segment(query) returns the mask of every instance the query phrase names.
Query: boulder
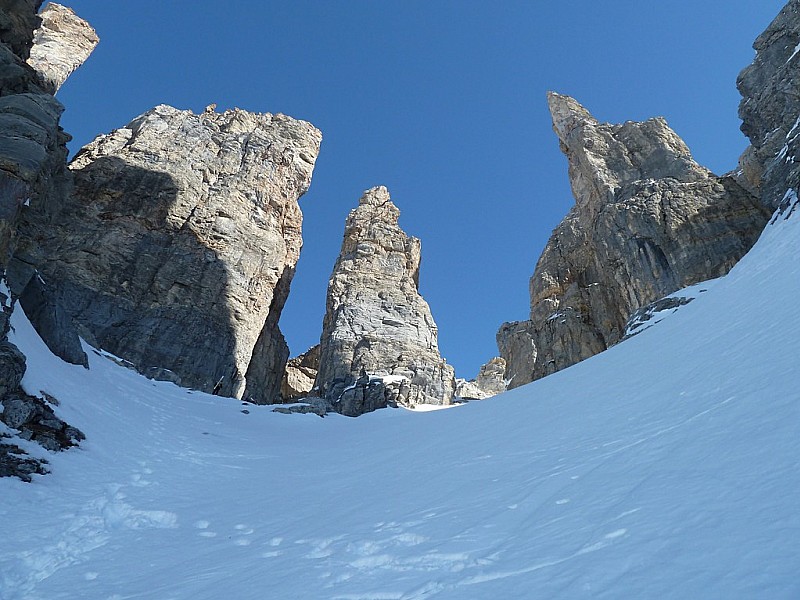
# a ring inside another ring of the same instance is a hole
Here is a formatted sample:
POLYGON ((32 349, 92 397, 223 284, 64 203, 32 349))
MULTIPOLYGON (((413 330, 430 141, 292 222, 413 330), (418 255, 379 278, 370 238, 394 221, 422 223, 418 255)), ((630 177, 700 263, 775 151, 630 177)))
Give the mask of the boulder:
POLYGON ((299 399, 308 397, 312 393, 319 368, 319 357, 320 345, 315 345, 304 353, 291 359, 287 362, 281 386, 281 398, 283 402, 293 402, 299 399))

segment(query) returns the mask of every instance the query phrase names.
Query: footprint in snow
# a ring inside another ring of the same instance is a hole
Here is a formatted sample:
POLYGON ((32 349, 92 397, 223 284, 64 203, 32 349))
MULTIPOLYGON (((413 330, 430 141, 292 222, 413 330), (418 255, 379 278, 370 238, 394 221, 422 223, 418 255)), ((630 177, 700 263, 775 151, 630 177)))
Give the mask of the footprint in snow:
POLYGON ((201 530, 198 534, 200 537, 211 538, 218 536, 216 532, 210 531, 208 529, 210 526, 210 522, 206 520, 199 520, 194 523, 194 528, 201 530))
POLYGON ((242 524, 238 524, 234 527, 240 534, 245 535, 250 535, 254 533, 254 529, 247 526, 248 525, 242 524))

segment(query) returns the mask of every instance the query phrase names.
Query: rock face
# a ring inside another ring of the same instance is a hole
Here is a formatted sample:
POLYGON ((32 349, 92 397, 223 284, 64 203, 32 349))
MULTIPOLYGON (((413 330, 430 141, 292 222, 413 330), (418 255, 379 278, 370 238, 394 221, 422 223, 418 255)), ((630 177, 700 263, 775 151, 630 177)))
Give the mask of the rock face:
POLYGON ((50 1, 40 14, 41 24, 35 32, 28 62, 40 75, 43 88, 55 95, 64 82, 90 55, 100 40, 93 28, 70 9, 50 1))
POLYGON ((159 105, 122 128, 98 137, 78 153, 70 166, 74 177, 74 191, 61 203, 31 207, 20 226, 21 238, 15 257, 15 286, 24 287, 37 271, 84 339, 134 364, 143 373, 168 370, 185 386, 260 403, 277 400, 288 349, 277 324, 300 252, 302 215, 297 200, 308 188, 322 136, 308 123, 280 115, 250 113, 237 109, 216 114, 210 106, 202 115, 159 105))
MULTIPOLYGON (((21 215, 32 205, 58 202, 69 184, 69 174, 66 167, 66 143, 70 137, 60 129, 59 120, 63 108, 41 84, 40 76, 26 63, 32 43, 33 30, 39 26, 40 18, 35 14, 42 2, 25 0, 1 0, 0 5, 0 129, 0 419, 9 433, 0 432, 0 476, 15 476, 30 482, 32 474, 46 472, 44 459, 28 457, 18 445, 6 441, 13 436, 38 443, 48 450, 61 450, 76 444, 84 435, 61 421, 44 401, 28 394, 22 389, 21 381, 26 369, 25 357, 7 338, 10 316, 15 307, 18 294, 14 295, 6 284, 8 266, 17 241, 21 215)), ((35 283, 28 291, 28 299, 38 299, 35 283)), ((51 316, 41 303, 39 309, 45 320, 51 316)))
POLYGON ((309 396, 312 392, 319 368, 320 345, 315 345, 303 354, 291 359, 287 363, 281 386, 281 398, 283 402, 291 402, 309 396))
POLYGON ((33 31, 39 27, 41 20, 37 13, 42 4, 42 0, 0 0, 0 39, 7 49, 23 61, 27 60, 33 41, 33 31))
POLYGON ((504 324, 496 336, 501 354, 506 360, 512 388, 570 366, 609 347, 621 339, 629 316, 634 310, 685 286, 725 274, 755 242, 768 218, 768 211, 730 176, 718 177, 692 160, 689 149, 661 118, 615 125, 600 123, 573 98, 553 93, 547 95, 555 131, 569 162, 569 175, 576 203, 561 224, 556 228, 538 262, 530 283, 531 307, 530 320, 504 324))
POLYGON ((790 0, 765 31, 755 42, 756 57, 753 63, 742 71, 736 84, 743 98, 738 111, 743 122, 741 128, 753 144, 745 151, 740 162, 740 172, 770 210, 774 210, 784 205, 788 207, 792 202, 792 195, 787 191, 800 189, 800 76, 800 0, 790 0))
POLYGON ((328 286, 326 309, 320 346, 319 370, 316 382, 320 395, 333 404, 335 410, 351 417, 387 406, 425 404, 447 405, 451 403, 454 390, 454 371, 439 354, 436 327, 427 304, 419 293, 420 241, 405 234, 398 226, 399 211, 392 202, 386 187, 377 187, 366 191, 346 221, 343 245, 328 286))
POLYGON ((485 399, 496 395, 506 391, 507 385, 505 379, 506 363, 504 359, 500 357, 495 357, 485 364, 481 366, 478 376, 475 380, 456 379, 456 386, 455 395, 460 398, 467 399, 485 399))

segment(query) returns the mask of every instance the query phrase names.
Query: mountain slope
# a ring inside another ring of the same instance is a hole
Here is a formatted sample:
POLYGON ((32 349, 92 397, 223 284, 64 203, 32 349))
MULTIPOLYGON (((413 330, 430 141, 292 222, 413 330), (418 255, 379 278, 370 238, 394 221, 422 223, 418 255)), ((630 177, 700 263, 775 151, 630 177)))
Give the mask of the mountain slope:
POLYGON ((269 407, 242 407, 239 403, 146 380, 90 352, 90 371, 54 360, 17 310, 13 339, 30 359, 24 385, 29 392, 47 391, 61 400, 60 414, 88 434, 81 448, 49 457, 53 473, 29 483, 0 479, 0 518, 4 528, 0 559, 0 598, 162 598, 338 598, 342 599, 483 598, 796 598, 800 593, 800 512, 796 493, 800 486, 800 395, 796 383, 800 325, 790 302, 800 294, 799 218, 776 218, 750 253, 725 277, 709 283, 707 291, 650 329, 600 355, 534 383, 485 401, 428 414, 388 409, 358 418, 275 415, 269 407))

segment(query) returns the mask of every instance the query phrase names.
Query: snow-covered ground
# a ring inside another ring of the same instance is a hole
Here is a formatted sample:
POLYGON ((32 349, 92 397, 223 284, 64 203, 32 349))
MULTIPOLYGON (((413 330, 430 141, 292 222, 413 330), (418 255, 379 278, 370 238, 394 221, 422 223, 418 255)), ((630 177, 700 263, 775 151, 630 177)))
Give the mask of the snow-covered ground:
POLYGON ((91 352, 91 371, 54 360, 17 310, 14 339, 30 358, 24 385, 29 392, 47 391, 61 400, 60 415, 88 434, 81 448, 49 457, 53 473, 29 483, 0 479, 0 597, 4 599, 315 599, 720 598, 800 599, 800 319, 796 309, 800 291, 800 217, 770 225, 758 244, 731 273, 657 325, 601 355, 545 379, 493 399, 430 413, 386 409, 356 419, 283 414, 149 381, 91 352))

